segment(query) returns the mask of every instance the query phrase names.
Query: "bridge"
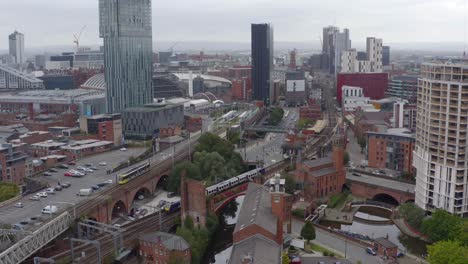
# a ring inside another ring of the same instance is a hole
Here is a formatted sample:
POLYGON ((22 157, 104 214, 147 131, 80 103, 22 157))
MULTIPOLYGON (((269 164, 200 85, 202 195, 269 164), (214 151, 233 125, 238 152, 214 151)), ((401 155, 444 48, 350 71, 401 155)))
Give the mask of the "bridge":
POLYGON ((288 131, 288 129, 276 126, 250 126, 252 127, 247 127, 244 129, 247 133, 248 131, 255 132, 262 132, 281 133, 287 133, 288 131))
POLYGON ((415 185, 411 184, 383 178, 365 175, 355 176, 348 172, 347 177, 347 184, 353 194, 367 198, 376 201, 382 202, 396 206, 408 202, 414 202, 415 196, 415 185))

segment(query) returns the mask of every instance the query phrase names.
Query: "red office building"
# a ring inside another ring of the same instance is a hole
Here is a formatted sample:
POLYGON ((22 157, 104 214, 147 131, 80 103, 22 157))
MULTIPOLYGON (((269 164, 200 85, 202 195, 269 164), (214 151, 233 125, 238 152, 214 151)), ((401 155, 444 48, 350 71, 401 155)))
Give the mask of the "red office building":
POLYGON ((385 97, 385 93, 387 89, 388 85, 388 73, 339 73, 337 76, 337 101, 341 106, 342 98, 342 87, 345 85, 350 86, 354 86, 363 88, 363 93, 368 97, 372 99, 381 99, 385 97))

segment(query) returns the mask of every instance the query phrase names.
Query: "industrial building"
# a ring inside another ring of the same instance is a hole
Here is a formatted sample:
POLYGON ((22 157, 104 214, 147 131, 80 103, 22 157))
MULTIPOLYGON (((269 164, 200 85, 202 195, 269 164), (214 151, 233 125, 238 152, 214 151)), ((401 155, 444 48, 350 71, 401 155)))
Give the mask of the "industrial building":
POLYGON ((418 80, 418 85, 416 141, 416 147, 414 153, 413 165, 416 169, 415 204, 426 210, 431 211, 442 209, 457 215, 468 217, 468 168, 467 164, 468 160, 467 149, 468 131, 468 64, 464 61, 457 62, 441 61, 442 62, 422 63, 421 68, 421 76, 418 80))
POLYGON ((134 107, 125 109, 122 113, 123 134, 128 138, 150 138, 159 134, 160 130, 166 128, 182 127, 184 123, 184 106, 181 104, 148 104, 141 107, 134 107))
POLYGON ((44 89, 43 81, 30 75, 4 65, 0 65, 0 89, 44 89))

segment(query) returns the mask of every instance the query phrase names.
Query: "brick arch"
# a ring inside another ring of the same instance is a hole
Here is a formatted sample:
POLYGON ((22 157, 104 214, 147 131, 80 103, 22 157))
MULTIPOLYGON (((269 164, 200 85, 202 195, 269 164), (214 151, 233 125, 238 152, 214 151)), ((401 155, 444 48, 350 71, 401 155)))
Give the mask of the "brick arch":
POLYGON ((155 190, 155 188, 157 181, 148 181, 143 184, 133 189, 127 193, 127 199, 129 202, 130 207, 133 203, 135 199, 135 196, 139 191, 144 190, 150 194, 154 194, 155 190))
POLYGON ((398 206, 399 204, 399 199, 395 197, 392 193, 386 192, 380 192, 382 193, 377 193, 372 197, 372 201, 373 200, 390 204, 398 206))
POLYGON ((162 187, 160 186, 164 180, 165 180, 167 184, 167 179, 169 178, 169 174, 167 173, 160 175, 156 182, 154 189, 154 192, 156 192, 157 188, 162 187))
POLYGON ((129 206, 126 202, 125 199, 120 199, 115 201, 111 204, 113 205, 109 207, 109 209, 110 211, 108 215, 109 215, 111 219, 111 221, 114 216, 114 209, 115 207, 117 211, 118 206, 119 208, 120 206, 120 210, 118 210, 122 213, 128 214, 129 210, 129 206))
POLYGON ((220 210, 230 202, 234 200, 238 197, 246 194, 244 193, 246 192, 241 192, 229 197, 216 206, 213 211, 216 213, 220 210))

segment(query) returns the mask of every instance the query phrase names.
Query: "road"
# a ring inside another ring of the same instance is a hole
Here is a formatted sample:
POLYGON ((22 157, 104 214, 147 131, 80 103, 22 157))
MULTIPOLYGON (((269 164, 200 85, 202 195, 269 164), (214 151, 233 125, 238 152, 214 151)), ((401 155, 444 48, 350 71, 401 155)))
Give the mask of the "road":
MULTIPOLYGON (((267 166, 282 160, 284 159, 281 147, 287 135, 283 133, 267 133, 264 139, 260 140, 253 144, 248 146, 245 148, 241 148, 237 150, 241 155, 245 161, 252 162, 264 161, 264 166, 267 166)), ((284 110, 289 111, 288 116, 283 118, 279 125, 282 128, 292 129, 294 128, 299 116, 298 109, 294 108, 287 108, 284 110)))
POLYGON ((347 130, 347 138, 349 142, 346 149, 349 154, 350 160, 355 165, 367 165, 367 160, 366 156, 362 153, 361 152, 361 148, 357 141, 357 139, 355 136, 353 131, 349 128, 347 130))
MULTIPOLYGON (((361 263, 370 264, 379 264, 381 263, 379 258, 366 253, 365 247, 357 243, 348 240, 346 241, 342 238, 318 228, 315 228, 316 234, 316 239, 312 241, 334 250, 344 256, 346 250, 346 257, 354 263, 357 263, 357 261, 361 261, 361 263)), ((292 226, 292 232, 294 236, 300 236, 300 232, 304 223, 293 219, 292 226)))
MULTIPOLYGON (((41 178, 47 181, 52 186, 56 186, 58 182, 71 182, 71 187, 50 195, 46 198, 43 198, 39 201, 32 201, 28 198, 34 194, 23 197, 19 202, 23 203, 24 208, 17 208, 12 205, 0 208, 0 224, 15 224, 37 215, 41 215, 41 210, 48 205, 54 205, 58 207, 59 211, 63 211, 82 201, 91 198, 84 196, 77 196, 76 194, 80 189, 87 188, 110 179, 116 185, 116 177, 120 172, 129 170, 129 167, 107 176, 106 169, 115 167, 123 161, 127 161, 131 156, 135 157, 144 152, 143 148, 135 149, 131 148, 126 151, 121 151, 117 150, 103 153, 84 158, 78 161, 76 166, 70 166, 70 169, 74 169, 78 166, 83 166, 88 163, 92 163, 100 169, 81 178, 66 177, 63 175, 67 170, 61 169, 49 177, 41 176, 41 178), (106 162, 107 166, 99 166, 98 162, 106 162)), ((173 152, 185 149, 188 151, 188 141, 185 141, 159 152, 150 158, 151 165, 172 157, 173 152)), ((192 136, 192 142, 196 141, 201 133, 192 136)), ((25 229, 30 230, 37 228, 29 225, 25 229)), ((50 216, 46 215, 42 215, 45 222, 50 216)), ((134 167, 146 161, 131 166, 134 167)))

